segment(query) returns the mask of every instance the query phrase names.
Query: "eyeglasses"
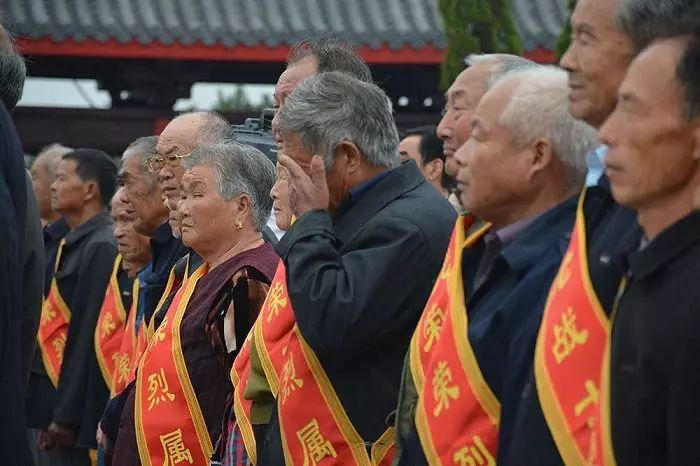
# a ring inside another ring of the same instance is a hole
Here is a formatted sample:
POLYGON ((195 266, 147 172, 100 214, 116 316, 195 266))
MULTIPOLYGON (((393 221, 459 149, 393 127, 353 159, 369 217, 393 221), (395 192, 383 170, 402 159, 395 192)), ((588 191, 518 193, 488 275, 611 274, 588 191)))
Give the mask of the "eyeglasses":
POLYGON ((163 168, 166 163, 172 167, 175 168, 179 167, 181 163, 181 159, 188 157, 191 153, 181 155, 170 155, 165 158, 159 156, 146 159, 146 164, 149 172, 153 173, 157 173, 163 168))

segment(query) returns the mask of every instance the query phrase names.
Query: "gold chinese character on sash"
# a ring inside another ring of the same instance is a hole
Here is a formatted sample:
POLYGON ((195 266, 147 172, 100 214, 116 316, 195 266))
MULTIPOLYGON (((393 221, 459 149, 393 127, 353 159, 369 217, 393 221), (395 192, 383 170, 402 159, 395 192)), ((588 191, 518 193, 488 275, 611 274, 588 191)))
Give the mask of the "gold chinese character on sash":
POLYGON ((485 446, 479 435, 472 437, 472 445, 468 445, 458 450, 453 456, 453 461, 456 466, 495 466, 496 462, 493 456, 485 446))
POLYGON ((433 395, 437 405, 432 414, 437 417, 445 410, 449 409, 450 405, 450 399, 457 400, 460 392, 459 387, 455 385, 449 385, 452 383, 453 379, 450 368, 445 360, 438 363, 434 373, 432 380, 433 395))
MULTIPOLYGON (((281 387, 282 397, 282 404, 284 404, 291 393, 298 388, 303 387, 303 379, 297 377, 295 367, 293 361, 291 352, 290 351, 288 359, 283 367, 281 387)), ((287 354, 289 348, 285 347, 281 350, 283 356, 287 354)))
POLYGON ((114 321, 112 313, 108 313, 105 317, 102 323, 101 328, 101 334, 102 338, 104 338, 112 333, 116 329, 116 325, 114 321))
POLYGON ((445 317, 444 311, 436 305, 434 305, 429 312, 423 326, 423 334, 426 340, 423 349, 424 353, 429 351, 441 332, 445 317))
POLYGON ((576 347, 585 344, 588 338, 589 330, 578 331, 576 324, 576 314, 571 306, 561 315, 561 325, 554 325, 553 331, 555 342, 552 348, 553 355, 557 363, 560 364, 571 354, 576 347))
POLYGON ((164 340, 166 336, 166 329, 168 322, 168 316, 166 315, 165 317, 154 333, 153 338, 153 339, 158 341, 160 342, 164 341, 164 340))
POLYGON ((130 369, 130 360, 129 355, 124 353, 119 352, 112 355, 113 360, 115 364, 117 378, 117 382, 120 382, 128 380, 130 369))
POLYGON ((269 311, 267 318, 268 324, 274 316, 275 318, 279 313, 280 309, 287 305, 287 298, 285 295, 283 282, 277 281, 271 289, 270 288, 268 299, 269 299, 268 303, 269 311))
POLYGON ((42 320, 43 324, 47 324, 51 322, 56 316, 56 312, 53 308, 50 303, 47 302, 45 305, 44 310, 42 313, 42 320))
POLYGON ((60 334, 52 340, 51 344, 55 351, 57 360, 58 360, 59 364, 62 363, 66 342, 66 334, 60 334))
POLYGON ((148 376, 148 403, 149 401, 148 411, 161 402, 174 401, 175 395, 169 392, 169 386, 162 367, 159 372, 154 373, 148 376))
POLYGON ((597 404, 599 401, 599 391, 595 384, 592 380, 586 380, 584 384, 585 389, 588 395, 576 404, 574 408, 574 412, 576 416, 580 416, 586 408, 593 404, 597 404))
POLYGON ((189 449, 185 445, 182 436, 181 428, 164 435, 160 436, 160 440, 164 451, 164 461, 163 466, 175 465, 186 461, 191 465, 193 462, 193 458, 189 449))
POLYGON ((337 454, 330 442, 323 437, 316 419, 312 419, 312 421, 298 431, 297 436, 302 446, 304 454, 304 459, 303 466, 315 466, 326 457, 331 457, 336 458, 337 454))
POLYGON ((555 290, 558 291, 562 290, 570 278, 571 276, 571 271, 570 266, 573 259, 573 252, 568 251, 565 256, 562 262, 559 273, 555 279, 555 290))
POLYGON ((453 258, 452 251, 448 250, 446 259, 440 272, 439 277, 440 280, 445 280, 449 277, 452 270, 453 262, 453 258))

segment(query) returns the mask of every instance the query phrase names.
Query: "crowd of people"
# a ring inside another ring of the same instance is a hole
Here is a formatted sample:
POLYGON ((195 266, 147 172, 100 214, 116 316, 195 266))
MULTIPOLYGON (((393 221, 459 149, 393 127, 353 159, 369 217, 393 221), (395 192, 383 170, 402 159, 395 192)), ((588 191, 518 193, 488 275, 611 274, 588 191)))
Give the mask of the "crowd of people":
MULTIPOLYGON (((578 0, 571 19, 572 41, 559 66, 539 65, 516 55, 472 55, 447 91, 441 123, 398 134, 390 102, 355 49, 331 39, 311 39, 294 48, 275 88, 272 133, 278 147, 276 164, 256 148, 238 142, 230 123, 214 112, 193 112, 176 116, 158 136, 145 135, 127 146, 117 164, 101 150, 50 145, 36 157, 29 178, 21 164, 21 147, 8 112, 16 104, 22 79, 0 82, 0 294, 3 298, 0 400, 4 419, 0 444, 1 464, 51 466, 115 465, 366 465, 532 465, 700 465, 700 374, 692 362, 698 353, 700 244, 700 8, 692 0, 578 0)), ((23 75, 22 61, 10 46, 0 59, 0 76, 23 75)))

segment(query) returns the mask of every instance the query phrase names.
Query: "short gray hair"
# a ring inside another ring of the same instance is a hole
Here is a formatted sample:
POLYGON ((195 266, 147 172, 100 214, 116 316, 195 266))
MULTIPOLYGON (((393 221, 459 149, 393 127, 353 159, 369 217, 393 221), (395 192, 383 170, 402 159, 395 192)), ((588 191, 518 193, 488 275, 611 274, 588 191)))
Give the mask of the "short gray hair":
POLYGON ((516 55, 496 53, 490 54, 470 54, 465 59, 466 66, 473 66, 485 63, 494 63, 493 67, 486 85, 487 90, 492 88, 496 82, 506 75, 529 67, 538 66, 535 62, 516 55))
POLYGON ((230 123, 220 114, 216 112, 210 111, 208 112, 199 112, 203 120, 198 132, 197 145, 213 145, 235 140, 235 133, 230 123))
POLYGON ((537 66, 509 74, 496 84, 495 88, 513 79, 517 81, 513 95, 500 117, 500 123, 511 131, 513 147, 522 147, 538 138, 545 138, 550 141, 554 153, 564 165, 567 188, 580 188, 585 177, 586 170, 585 155, 599 144, 596 130, 582 121, 574 119, 569 112, 568 85, 568 77, 566 72, 554 66, 537 66))
POLYGON ((155 189, 158 179, 157 174, 150 172, 147 167, 147 158, 158 156, 156 149, 158 141, 158 136, 147 136, 145 137, 141 137, 132 142, 125 150, 122 157, 122 162, 123 162, 132 157, 137 157, 139 163, 138 164, 141 169, 141 173, 146 183, 151 189, 155 189))
POLYGON ((53 143, 41 149, 37 155, 34 163, 41 159, 45 164, 45 170, 51 179, 55 179, 57 172, 58 166, 62 160, 63 156, 73 151, 75 149, 64 146, 58 143, 53 143))
POLYGON ((23 58, 17 50, 13 39, 9 32, 0 25, 0 98, 6 107, 8 111, 12 110, 21 98, 26 77, 26 66, 23 58))
POLYGON ((294 45, 290 51, 287 60, 287 68, 291 67, 303 59, 312 56, 316 59, 318 73, 337 71, 343 72, 362 81, 372 83, 372 76, 369 67, 353 47, 340 41, 334 37, 328 35, 308 38, 294 45))
POLYGON ((392 168, 398 165, 400 160, 398 150, 399 136, 386 95, 380 88, 373 84, 360 81, 344 73, 338 72, 329 72, 315 75, 305 80, 293 91, 279 111, 279 129, 281 133, 296 133, 306 151, 323 156, 327 171, 334 166, 334 153, 339 144, 346 141, 354 143, 369 163, 376 167, 392 168))
POLYGON ((256 230, 261 232, 269 217, 272 206, 272 199, 269 194, 275 182, 276 177, 275 166, 262 152, 254 147, 232 141, 217 144, 197 147, 190 156, 183 159, 183 166, 187 169, 199 166, 207 166, 213 170, 218 192, 222 199, 226 201, 231 200, 244 193, 251 201, 251 220, 256 230))
POLYGON ((697 15, 698 10, 695 0, 620 0, 616 11, 615 22, 618 29, 631 38, 639 51, 655 40, 694 33, 700 26, 697 15))

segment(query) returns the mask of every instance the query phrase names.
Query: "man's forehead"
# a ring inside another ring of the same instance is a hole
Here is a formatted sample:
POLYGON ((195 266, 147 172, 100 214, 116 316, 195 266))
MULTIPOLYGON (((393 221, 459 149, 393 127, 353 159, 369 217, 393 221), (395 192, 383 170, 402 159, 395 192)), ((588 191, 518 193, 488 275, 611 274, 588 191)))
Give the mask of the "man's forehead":
POLYGON ((501 116, 506 109, 514 94, 516 89, 520 83, 518 79, 509 79, 500 82, 488 91, 485 94, 478 104, 474 115, 483 121, 493 121, 498 122, 501 116))
POLYGON ((465 95, 469 95, 477 93, 484 93, 494 67, 499 63, 494 60, 473 65, 461 72, 450 87, 447 92, 448 97, 454 98, 465 95))
POLYGON ((618 0, 579 0, 575 7, 571 17, 571 23, 575 28, 584 26, 594 29, 612 29, 614 25, 614 17, 618 4, 618 0))
POLYGON ((634 59, 620 88, 620 95, 631 95, 645 100, 670 102, 674 97, 682 99, 681 90, 676 78, 676 69, 687 45, 687 38, 681 37, 654 42, 634 59))

